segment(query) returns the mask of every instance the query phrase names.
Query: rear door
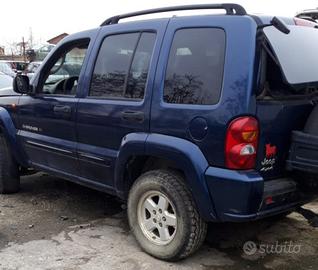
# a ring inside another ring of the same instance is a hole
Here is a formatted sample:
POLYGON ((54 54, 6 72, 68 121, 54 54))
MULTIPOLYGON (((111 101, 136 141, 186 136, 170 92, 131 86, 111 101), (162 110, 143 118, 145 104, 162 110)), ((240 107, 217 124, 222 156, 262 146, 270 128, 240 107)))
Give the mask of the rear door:
POLYGON ((113 186, 113 174, 115 162, 122 141, 125 135, 135 132, 149 132, 150 105, 153 82, 161 44, 168 20, 164 19, 156 21, 114 25, 103 27, 100 32, 96 42, 95 55, 92 55, 87 74, 90 79, 87 83, 78 104, 77 119, 77 134, 78 144, 77 149, 82 177, 108 186, 113 186))
POLYGON ((249 90, 251 87, 254 65, 253 53, 255 49, 255 33, 256 25, 252 18, 245 16, 232 16, 213 15, 209 16, 178 17, 172 18, 167 29, 162 49, 157 72, 151 112, 151 132, 163 134, 188 140, 197 145, 201 149, 210 165, 217 167, 224 167, 224 142, 226 134, 227 125, 231 120, 247 110, 249 90))

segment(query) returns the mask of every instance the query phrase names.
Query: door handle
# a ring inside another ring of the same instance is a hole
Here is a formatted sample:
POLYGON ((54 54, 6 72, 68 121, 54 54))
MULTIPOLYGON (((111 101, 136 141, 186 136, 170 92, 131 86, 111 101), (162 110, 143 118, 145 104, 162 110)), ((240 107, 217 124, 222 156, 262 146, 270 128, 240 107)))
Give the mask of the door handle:
POLYGON ((123 111, 122 114, 121 118, 126 121, 142 123, 144 122, 144 113, 140 111, 123 111))
POLYGON ((69 114, 73 111, 72 110, 71 106, 65 105, 55 105, 53 108, 54 113, 59 114, 69 114))

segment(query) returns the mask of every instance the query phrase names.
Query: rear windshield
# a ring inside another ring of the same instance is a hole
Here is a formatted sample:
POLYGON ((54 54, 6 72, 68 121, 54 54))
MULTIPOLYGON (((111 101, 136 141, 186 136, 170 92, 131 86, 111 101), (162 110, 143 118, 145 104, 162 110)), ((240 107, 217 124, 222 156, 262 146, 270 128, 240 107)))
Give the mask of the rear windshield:
POLYGON ((311 83, 309 84, 318 85, 318 71, 316 67, 318 63, 318 29, 309 27, 295 26, 287 26, 290 30, 290 34, 285 34, 272 26, 264 28, 264 32, 273 51, 278 60, 283 77, 286 83, 295 88, 297 88, 301 85, 311 83))

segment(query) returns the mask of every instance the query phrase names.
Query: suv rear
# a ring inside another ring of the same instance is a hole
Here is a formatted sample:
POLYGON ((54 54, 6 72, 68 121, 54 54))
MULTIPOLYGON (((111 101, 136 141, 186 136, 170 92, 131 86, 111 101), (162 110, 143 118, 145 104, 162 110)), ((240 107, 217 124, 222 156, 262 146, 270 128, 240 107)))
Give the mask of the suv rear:
POLYGON ((14 82, 14 90, 24 95, 2 98, 0 114, 3 132, 0 150, 0 187, 2 193, 16 192, 19 187, 19 174, 31 167, 117 196, 128 203, 128 218, 133 233, 143 249, 151 255, 167 260, 178 260, 191 254, 199 248, 205 237, 208 222, 246 221, 286 212, 312 199, 313 195, 302 191, 301 184, 291 171, 286 170, 286 161, 289 151, 292 130, 301 130, 314 106, 318 76, 313 72, 312 65, 304 66, 302 61, 313 61, 313 48, 303 41, 312 36, 318 36, 315 28, 302 26, 304 21, 247 15, 243 7, 233 4, 170 7, 115 16, 107 20, 99 28, 67 36, 46 58, 29 83, 27 76, 18 76, 14 82), (194 9, 222 9, 227 14, 167 18, 119 23, 121 19, 162 12, 194 9), (302 50, 299 55, 295 54, 296 49, 302 50), (287 46, 293 46, 292 52, 287 46))

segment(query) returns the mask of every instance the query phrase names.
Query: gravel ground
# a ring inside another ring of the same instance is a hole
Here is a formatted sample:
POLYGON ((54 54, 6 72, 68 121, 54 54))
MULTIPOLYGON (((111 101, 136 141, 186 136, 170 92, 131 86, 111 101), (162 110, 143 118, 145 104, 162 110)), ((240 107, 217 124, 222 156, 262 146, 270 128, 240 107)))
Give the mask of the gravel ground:
MULTIPOLYGON (((0 195, 0 269, 100 269, 216 269, 220 270, 255 269, 318 269, 318 229, 314 228, 300 213, 292 213, 287 217, 279 219, 273 218, 255 222, 240 224, 210 224, 207 241, 201 249, 194 255, 187 259, 177 263, 162 262, 151 257, 141 251, 132 235, 130 234, 125 211, 117 200, 102 193, 85 188, 41 173, 31 176, 23 177, 21 192, 13 195, 0 195)), ((318 213, 318 201, 304 207, 318 213)))

